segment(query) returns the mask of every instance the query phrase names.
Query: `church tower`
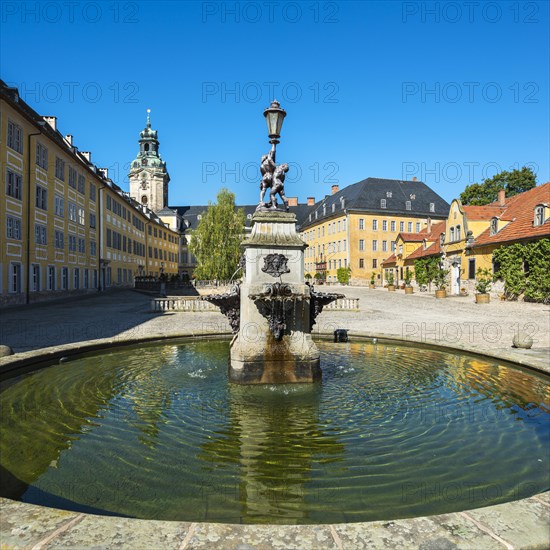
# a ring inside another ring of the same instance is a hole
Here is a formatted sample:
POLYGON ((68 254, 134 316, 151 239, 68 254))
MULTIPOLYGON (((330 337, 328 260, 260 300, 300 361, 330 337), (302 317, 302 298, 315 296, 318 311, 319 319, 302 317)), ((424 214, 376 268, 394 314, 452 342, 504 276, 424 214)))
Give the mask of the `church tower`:
POLYGON ((153 211, 158 212, 168 206, 168 185, 170 178, 166 168, 166 164, 161 158, 159 152, 159 142, 157 138, 157 131, 151 129, 150 112, 148 108, 146 126, 140 134, 139 144, 140 149, 136 159, 132 162, 129 174, 130 190, 130 196, 153 211))

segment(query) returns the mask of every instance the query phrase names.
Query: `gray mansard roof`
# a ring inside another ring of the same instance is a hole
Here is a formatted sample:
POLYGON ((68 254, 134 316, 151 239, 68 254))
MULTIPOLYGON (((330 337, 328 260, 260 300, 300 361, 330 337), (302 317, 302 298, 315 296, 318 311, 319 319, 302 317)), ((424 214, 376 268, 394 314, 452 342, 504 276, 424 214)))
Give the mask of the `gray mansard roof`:
POLYGON ((343 211, 360 211, 390 215, 429 217, 433 219, 443 219, 447 217, 449 210, 449 204, 441 197, 421 181, 409 181, 374 178, 368 178, 357 183, 348 186, 332 195, 327 196, 310 207, 302 224, 302 229, 310 225, 317 223, 324 218, 329 218, 339 214, 343 211), (386 202, 386 208, 381 208, 381 202, 383 198, 386 202), (407 211, 406 204, 409 200, 412 207, 407 211), (432 202, 434 206, 433 211, 429 210, 432 202))
MULTIPOLYGON (((203 214, 208 209, 208 205, 204 206, 174 206, 169 208, 172 210, 176 210, 186 223, 188 231, 197 228, 199 221, 198 216, 203 214)), ((295 213, 297 218, 297 223, 299 227, 307 217, 311 208, 304 204, 300 204, 297 206, 290 206, 290 212, 295 213)), ((250 227, 252 216, 256 210, 257 204, 252 205, 236 205, 236 209, 243 209, 245 214, 246 222, 246 227, 250 227)))

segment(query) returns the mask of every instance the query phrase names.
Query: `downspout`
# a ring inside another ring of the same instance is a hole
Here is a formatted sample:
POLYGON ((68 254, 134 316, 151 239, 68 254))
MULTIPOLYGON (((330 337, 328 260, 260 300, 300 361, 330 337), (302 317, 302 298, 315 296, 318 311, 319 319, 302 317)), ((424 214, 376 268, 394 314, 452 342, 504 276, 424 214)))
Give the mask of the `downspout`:
MULTIPOLYGON (((28 189, 27 204, 27 238, 26 255, 25 300, 25 304, 30 304, 30 254, 31 232, 31 165, 32 161, 31 148, 31 137, 41 135, 43 132, 37 132, 35 133, 31 133, 27 135, 27 149, 28 153, 27 172, 28 189)), ((35 121, 40 126, 45 126, 46 122, 35 121)))
POLYGON ((101 267, 102 261, 104 244, 103 233, 102 234, 103 228, 102 219, 103 205, 102 192, 105 188, 105 184, 102 182, 98 190, 98 225, 97 234, 99 238, 97 240, 96 248, 98 248, 97 252, 98 278, 98 292, 102 292, 102 271, 101 267))

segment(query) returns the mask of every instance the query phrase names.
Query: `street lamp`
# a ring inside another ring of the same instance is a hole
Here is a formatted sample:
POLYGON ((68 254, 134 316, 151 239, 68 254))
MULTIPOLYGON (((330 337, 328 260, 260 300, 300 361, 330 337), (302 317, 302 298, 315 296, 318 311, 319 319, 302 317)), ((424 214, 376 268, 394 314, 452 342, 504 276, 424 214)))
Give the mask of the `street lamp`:
POLYGON ((286 115, 286 111, 280 107, 280 103, 275 100, 271 103, 270 107, 265 109, 263 114, 265 116, 268 129, 268 135, 272 144, 277 144, 280 137, 283 121, 286 115))

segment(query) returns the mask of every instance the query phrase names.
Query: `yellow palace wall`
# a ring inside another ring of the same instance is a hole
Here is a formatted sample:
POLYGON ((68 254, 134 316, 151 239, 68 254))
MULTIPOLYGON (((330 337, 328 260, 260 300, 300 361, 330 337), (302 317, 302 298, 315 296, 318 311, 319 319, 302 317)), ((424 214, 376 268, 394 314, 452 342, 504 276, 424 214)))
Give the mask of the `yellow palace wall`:
POLYGON ((132 205, 119 189, 71 148, 71 138, 53 138, 49 134, 54 131, 44 127, 4 99, 0 103, 0 170, 2 177, 0 196, 0 305, 14 305, 91 292, 114 286, 131 286, 141 264, 145 272, 158 275, 161 269, 168 275, 178 273, 178 235, 153 219, 151 215, 132 205), (158 236, 151 238, 151 260, 147 256, 145 229, 139 230, 138 219, 142 226, 147 223, 156 228, 158 236), (108 198, 120 205, 115 213, 107 208, 108 198), (113 247, 112 235, 115 231, 119 236, 116 243, 120 250, 113 247), (111 247, 107 242, 107 231, 111 230, 111 247), (128 239, 132 240, 131 251, 127 250, 128 239))

